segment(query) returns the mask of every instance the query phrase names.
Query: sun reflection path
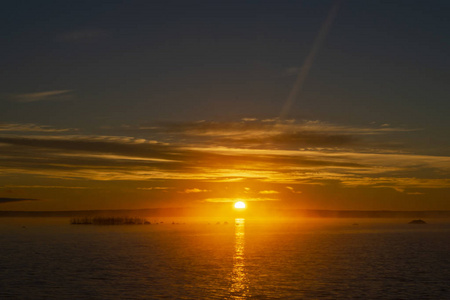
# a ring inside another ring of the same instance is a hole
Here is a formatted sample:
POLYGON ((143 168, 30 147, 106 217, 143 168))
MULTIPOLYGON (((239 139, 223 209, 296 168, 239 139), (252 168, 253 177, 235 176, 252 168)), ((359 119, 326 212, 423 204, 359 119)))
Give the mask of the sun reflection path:
POLYGON ((231 299, 246 299, 249 295, 249 285, 246 271, 245 270, 245 218, 235 218, 235 251, 233 259, 233 268, 231 276, 231 282, 230 293, 231 299))

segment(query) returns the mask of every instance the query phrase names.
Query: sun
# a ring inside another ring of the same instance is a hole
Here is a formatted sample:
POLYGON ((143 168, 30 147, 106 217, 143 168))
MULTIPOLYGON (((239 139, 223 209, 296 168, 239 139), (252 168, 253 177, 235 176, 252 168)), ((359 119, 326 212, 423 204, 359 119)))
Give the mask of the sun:
POLYGON ((235 203, 234 206, 236 209, 244 209, 246 208, 246 204, 244 202, 240 201, 239 201, 235 203))

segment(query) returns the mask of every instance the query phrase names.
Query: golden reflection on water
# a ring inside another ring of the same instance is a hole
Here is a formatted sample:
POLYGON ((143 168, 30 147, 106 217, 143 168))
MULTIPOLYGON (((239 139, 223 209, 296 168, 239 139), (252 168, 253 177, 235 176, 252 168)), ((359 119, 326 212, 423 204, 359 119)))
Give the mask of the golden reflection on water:
POLYGON ((249 295, 249 285, 246 271, 245 270, 245 218, 235 218, 235 250, 233 258, 233 268, 231 276, 231 285, 230 289, 231 299, 246 299, 249 295))

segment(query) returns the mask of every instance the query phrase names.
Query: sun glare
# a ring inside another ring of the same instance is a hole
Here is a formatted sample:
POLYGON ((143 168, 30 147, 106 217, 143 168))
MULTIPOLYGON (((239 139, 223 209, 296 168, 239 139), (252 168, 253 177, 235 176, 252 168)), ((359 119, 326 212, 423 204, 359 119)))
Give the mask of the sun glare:
POLYGON ((235 203, 234 206, 236 209, 244 209, 246 208, 246 204, 244 202, 240 201, 239 201, 235 203))

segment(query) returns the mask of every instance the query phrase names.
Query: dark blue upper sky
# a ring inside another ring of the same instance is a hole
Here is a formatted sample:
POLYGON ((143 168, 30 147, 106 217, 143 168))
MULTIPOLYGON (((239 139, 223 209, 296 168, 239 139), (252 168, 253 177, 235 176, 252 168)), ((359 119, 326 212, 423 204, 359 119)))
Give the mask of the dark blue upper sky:
MULTIPOLYGON (((35 123, 56 126, 92 129, 98 126, 128 124, 173 120, 230 119, 245 117, 272 117, 278 114, 325 18, 334 1, 9 1, 1 11, 0 88, 1 94, 0 117, 3 122, 35 123), (23 103, 10 100, 16 95, 39 93, 48 91, 66 91, 63 101, 45 99, 23 103)), ((437 144, 443 141, 442 131, 448 131, 450 50, 449 1, 343 1, 325 42, 320 49, 302 90, 290 112, 290 116, 300 119, 316 119, 347 124, 385 123, 428 130, 427 137, 434 136, 437 144)))

